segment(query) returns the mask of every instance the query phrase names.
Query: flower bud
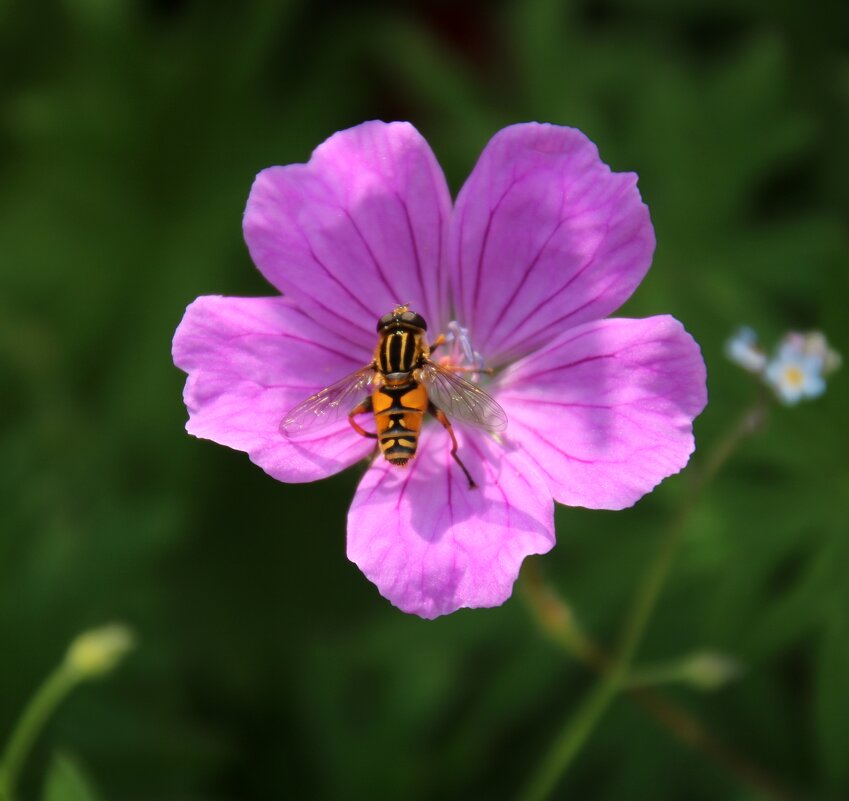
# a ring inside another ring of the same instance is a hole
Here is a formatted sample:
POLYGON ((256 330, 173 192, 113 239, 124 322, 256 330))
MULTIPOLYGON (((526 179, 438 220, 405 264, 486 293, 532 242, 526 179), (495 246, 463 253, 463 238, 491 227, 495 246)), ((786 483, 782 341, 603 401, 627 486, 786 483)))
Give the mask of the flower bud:
POLYGON ((122 624, 112 624, 84 632, 76 637, 69 647, 66 657, 66 666, 83 678, 94 678, 102 676, 113 670, 124 656, 134 647, 134 638, 130 629, 122 624))
POLYGON ((767 356, 757 342, 757 336, 754 330, 747 326, 743 326, 737 330, 733 336, 725 343, 725 352, 728 359, 749 372, 756 373, 762 372, 767 363, 767 356))
POLYGON ((737 678, 742 672, 742 667, 739 662, 723 653, 705 651, 695 653, 683 661, 681 675, 683 680, 700 689, 710 691, 718 689, 725 684, 737 678))

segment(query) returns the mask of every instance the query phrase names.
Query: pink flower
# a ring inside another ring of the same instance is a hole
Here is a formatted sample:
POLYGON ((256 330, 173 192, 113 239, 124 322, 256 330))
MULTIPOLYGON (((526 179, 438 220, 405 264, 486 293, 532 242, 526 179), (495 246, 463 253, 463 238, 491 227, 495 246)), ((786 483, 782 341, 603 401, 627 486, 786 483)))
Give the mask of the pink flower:
POLYGON ((428 619, 465 607, 494 607, 508 598, 524 557, 549 551, 554 545, 553 501, 597 509, 624 509, 685 466, 694 448, 692 422, 706 404, 705 367, 697 344, 675 318, 604 319, 631 295, 649 268, 655 244, 650 216, 637 191, 635 174, 614 174, 599 158, 596 147, 576 129, 540 124, 516 124, 494 135, 453 205, 444 176, 424 138, 408 123, 369 122, 334 135, 316 149, 309 163, 265 169, 255 180, 244 215, 244 233, 253 261, 282 296, 260 298, 201 297, 189 306, 173 340, 173 361, 189 374, 184 393, 190 433, 242 451, 276 480, 304 483, 329 476, 372 454, 375 441, 359 437, 344 420, 302 439, 287 439, 278 430, 287 411, 311 394, 371 362, 378 318, 405 302, 428 322, 431 340, 455 321, 468 330, 472 345, 495 375, 485 387, 507 413, 509 427, 498 439, 457 423, 458 451, 479 487, 473 490, 450 456, 448 435, 436 422, 425 423, 416 458, 404 469, 375 458, 361 481, 348 515, 347 555, 394 605, 428 619))

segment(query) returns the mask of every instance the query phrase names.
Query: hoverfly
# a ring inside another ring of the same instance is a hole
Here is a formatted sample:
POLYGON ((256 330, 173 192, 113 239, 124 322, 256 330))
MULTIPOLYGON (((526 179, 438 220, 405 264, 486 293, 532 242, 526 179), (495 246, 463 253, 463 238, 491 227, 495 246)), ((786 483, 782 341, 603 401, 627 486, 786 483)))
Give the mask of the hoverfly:
POLYGON ((452 442, 451 454, 465 475, 471 488, 476 486, 469 472, 457 454, 457 443, 449 417, 494 433, 507 427, 507 418, 502 408, 480 388, 457 375, 457 368, 444 367, 431 360, 432 353, 446 341, 442 334, 429 346, 425 338, 427 324, 421 316, 403 304, 379 319, 377 325, 378 341, 371 363, 309 397, 289 411, 280 424, 280 432, 291 439, 312 432, 317 428, 337 421, 346 415, 353 429, 362 436, 377 439, 380 450, 389 463, 402 467, 415 456, 424 415, 429 412, 448 432, 452 442), (353 418, 365 413, 374 413, 376 432, 367 431, 353 418))

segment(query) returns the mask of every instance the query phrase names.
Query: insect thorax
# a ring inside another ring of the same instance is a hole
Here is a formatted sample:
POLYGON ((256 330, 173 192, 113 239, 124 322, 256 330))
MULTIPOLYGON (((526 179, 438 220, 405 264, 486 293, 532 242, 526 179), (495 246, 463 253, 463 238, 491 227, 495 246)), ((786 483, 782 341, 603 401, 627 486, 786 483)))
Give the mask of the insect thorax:
POLYGON ((381 332, 380 338, 375 352, 375 363, 379 371, 389 378, 394 375, 409 374, 420 364, 424 353, 423 333, 420 329, 404 326, 394 326, 381 332))

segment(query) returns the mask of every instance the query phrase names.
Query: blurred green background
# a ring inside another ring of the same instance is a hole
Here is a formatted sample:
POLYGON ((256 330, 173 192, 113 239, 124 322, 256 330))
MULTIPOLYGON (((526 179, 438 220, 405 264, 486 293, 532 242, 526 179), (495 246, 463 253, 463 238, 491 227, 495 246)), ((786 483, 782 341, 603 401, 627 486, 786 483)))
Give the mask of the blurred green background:
MULTIPOLYGON (((519 597, 496 610, 465 611, 428 623, 394 610, 344 556, 344 519, 360 468, 316 485, 286 486, 271 479, 237 453, 184 434, 183 375, 170 364, 170 339, 186 305, 198 294, 269 295, 241 240, 241 215, 254 174, 266 166, 301 161, 332 132, 370 118, 410 119, 430 141, 456 192, 488 138, 504 124, 533 119, 577 126, 589 134, 613 169, 637 171, 659 240, 653 269, 624 312, 638 316, 671 311, 701 342, 709 370, 710 405, 695 427, 702 454, 752 401, 754 381, 723 358, 723 341, 738 324, 749 323, 770 343, 788 328, 820 328, 848 355, 849 4, 842 1, 692 0, 530 0, 492 3, 150 2, 127 0, 4 1, 0 14, 0 739, 78 630, 115 619, 132 624, 141 645, 112 678, 82 687, 54 717, 27 766, 22 798, 38 798, 46 763, 58 748, 75 755, 103 799, 168 801, 179 799, 497 799, 513 797, 593 679, 540 634, 519 597)), ((642 661, 662 661, 702 647, 721 650, 747 666, 739 680, 711 694, 674 686, 667 691, 727 744, 803 799, 849 799, 849 395, 845 370, 815 403, 774 411, 766 431, 743 446, 694 512, 674 572, 641 650, 642 661)), ((558 547, 538 564, 601 642, 613 643, 632 591, 684 486, 677 476, 629 511, 613 513, 557 508, 558 547)), ((559 788, 560 799, 747 799, 760 797, 708 758, 684 746, 626 700, 616 702, 559 788)))

